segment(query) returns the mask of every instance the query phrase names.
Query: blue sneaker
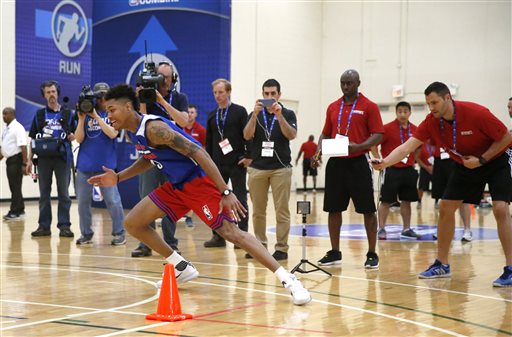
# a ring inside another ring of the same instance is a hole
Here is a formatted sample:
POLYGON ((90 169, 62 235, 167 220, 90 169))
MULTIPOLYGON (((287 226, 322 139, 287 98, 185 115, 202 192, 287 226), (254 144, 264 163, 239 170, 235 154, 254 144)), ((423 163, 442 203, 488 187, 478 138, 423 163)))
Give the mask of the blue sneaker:
POLYGON ((425 271, 419 274, 419 278, 422 279, 443 278, 447 278, 451 277, 450 265, 448 264, 443 264, 438 260, 436 259, 434 263, 425 271))
POLYGON ((493 282, 493 286, 498 287, 508 287, 512 286, 512 265, 508 266, 504 266, 504 273, 497 279, 493 282))

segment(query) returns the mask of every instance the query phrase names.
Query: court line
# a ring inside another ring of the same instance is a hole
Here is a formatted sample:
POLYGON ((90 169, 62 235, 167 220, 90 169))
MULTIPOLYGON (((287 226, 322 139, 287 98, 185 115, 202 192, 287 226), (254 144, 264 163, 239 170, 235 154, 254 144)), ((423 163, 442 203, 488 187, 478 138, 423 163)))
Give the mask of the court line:
MULTIPOLYGON (((431 290, 448 293, 467 296, 512 303, 512 299, 507 299, 485 295, 439 288, 397 282, 356 277, 332 275, 332 277, 343 279, 348 279, 393 285, 426 290, 431 290)), ((201 265, 237 268, 263 270, 269 270, 265 267, 224 264, 192 261, 196 265, 201 265)), ((45 253, 32 253, 38 255, 58 255, 75 256, 86 257, 107 258, 131 260, 129 257, 117 257, 101 255, 62 254, 56 253, 55 254, 45 253)), ((138 258, 138 261, 148 261, 157 262, 161 264, 164 260, 138 258)), ((325 277, 324 274, 316 273, 318 274, 308 274, 308 276, 312 276, 325 277)), ((135 272, 156 273, 158 272, 139 270, 132 270, 135 272)), ((82 266, 79 268, 96 268, 91 266, 82 266)), ((32 254, 29 252, 23 252, 23 254, 32 254)), ((108 267, 113 270, 115 270, 115 268, 108 267)), ((21 253, 19 252, 9 252, 12 253, 21 253)), ((11 263, 20 263, 18 262, 8 262, 11 263)), ((122 270, 126 271, 126 269, 118 269, 122 270)))
MULTIPOLYGON (((400 321, 424 327, 455 336, 462 336, 462 335, 443 329, 417 322, 373 311, 345 305, 333 303, 327 301, 313 300, 313 302, 336 306, 381 316, 400 321)), ((70 317, 77 317, 102 312, 113 312, 122 308, 134 306, 152 301, 158 297, 158 294, 147 300, 119 307, 99 310, 91 312, 68 315, 64 318, 57 318, 23 324, 18 325, 1 329, 0 331, 31 325, 39 324, 61 320, 70 317)), ((5 267, 25 269, 44 269, 61 271, 64 270, 118 276, 124 277, 147 283, 153 284, 154 283, 144 279, 130 275, 113 273, 82 270, 78 269, 64 268, 36 267, 38 266, 16 266, 0 265, 0 267, 5 267)), ((221 287, 242 290, 247 290, 280 296, 290 296, 287 294, 282 294, 274 292, 265 291, 249 288, 244 288, 236 286, 218 285, 213 283, 205 282, 192 281, 189 283, 221 287)), ((121 334, 124 332, 120 331, 114 334, 121 334)), ((139 326, 139 330, 145 328, 139 326)), ((130 333, 131 332, 136 330, 129 329, 130 333)), ((431 315, 433 313, 426 313, 431 315)))
POLYGON ((232 325, 236 325, 254 327, 269 328, 275 330, 280 330, 293 331, 307 333, 313 333, 330 334, 333 332, 329 331, 315 330, 295 328, 292 328, 284 326, 274 326, 259 324, 244 323, 238 322, 233 322, 221 320, 205 319, 200 318, 195 320, 200 321, 202 321, 216 323, 232 325))
MULTIPOLYGON (((77 317, 94 314, 105 312, 114 312, 121 309, 132 307, 144 304, 158 299, 158 294, 151 297, 141 301, 130 304, 112 308, 104 309, 82 313, 72 314, 62 317, 20 324, 8 327, 4 327, 0 328, 0 331, 10 330, 28 326, 30 326, 52 322, 67 319, 70 317, 77 317)), ((72 268, 54 268, 48 267, 26 266, 18 266, 0 265, 1 268, 33 269, 51 270, 58 271, 83 272, 88 273, 98 274, 122 277, 144 282, 144 283, 148 283, 154 286, 154 283, 138 277, 130 275, 114 273, 83 270, 72 268)))

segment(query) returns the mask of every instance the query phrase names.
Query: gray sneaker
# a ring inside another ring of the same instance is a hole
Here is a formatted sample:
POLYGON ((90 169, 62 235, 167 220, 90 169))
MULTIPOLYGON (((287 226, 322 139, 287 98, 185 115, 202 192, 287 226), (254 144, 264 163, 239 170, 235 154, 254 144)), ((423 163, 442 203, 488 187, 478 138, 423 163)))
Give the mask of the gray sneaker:
POLYGON ((119 234, 121 235, 114 235, 112 240, 111 243, 111 244, 116 246, 121 245, 127 244, 126 243, 126 239, 124 234, 119 234))
POLYGON ((76 240, 76 245, 86 245, 93 244, 92 237, 93 236, 80 236, 80 238, 76 240))
POLYGON ((401 232, 401 237, 405 238, 409 238, 416 239, 418 238, 418 234, 411 228, 407 229, 406 229, 401 232))
POLYGON ((387 234, 385 228, 380 228, 377 233, 379 241, 380 240, 386 240, 387 236, 387 234))

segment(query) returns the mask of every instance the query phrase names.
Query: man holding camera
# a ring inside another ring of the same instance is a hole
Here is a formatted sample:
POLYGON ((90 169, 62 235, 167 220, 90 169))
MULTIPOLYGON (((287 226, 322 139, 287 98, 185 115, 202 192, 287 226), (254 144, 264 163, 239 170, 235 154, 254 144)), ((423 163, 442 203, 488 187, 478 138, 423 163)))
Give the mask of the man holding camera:
MULTIPOLYGON (((164 78, 158 84, 156 92, 156 101, 145 103, 141 100, 140 109, 141 113, 161 116, 170 120, 182 128, 186 127, 188 123, 188 100, 186 95, 177 91, 176 88, 178 77, 170 63, 162 62, 158 65, 157 73, 164 78)), ((141 199, 146 196, 158 187, 167 181, 164 175, 155 167, 139 175, 139 192, 141 199)), ((175 237, 176 225, 169 217, 162 218, 162 231, 165 242, 171 246, 174 250, 178 250, 178 241, 175 237)), ((143 257, 152 255, 151 249, 141 242, 139 245, 131 254, 132 257, 143 257)), ((139 97, 140 99, 140 86, 138 88, 139 97)), ((155 228, 154 221, 150 226, 155 228)))
MULTIPOLYGON (((231 89, 232 91, 231 83, 225 79, 220 78, 212 82, 212 91, 218 107, 210 112, 207 120, 206 141, 206 150, 216 164, 223 178, 226 183, 231 180, 233 191, 240 203, 248 210, 246 181, 247 167, 250 163, 250 159, 246 158, 246 142, 243 135, 243 130, 246 124, 248 115, 245 108, 230 101, 231 89)), ((212 231, 213 237, 204 243, 204 247, 208 248, 215 247, 222 247, 226 246, 226 241, 214 231, 212 231)), ((248 232, 248 216, 240 220, 238 227, 242 230, 248 232)))
MULTIPOLYGON (((95 109, 89 112, 82 111, 80 102, 77 109, 78 123, 75 133, 76 140, 80 145, 77 161, 77 169, 76 192, 77 196, 81 235, 75 244, 80 245, 92 244, 92 239, 94 232, 91 228, 92 221, 91 216, 91 203, 93 188, 87 181, 92 176, 103 173, 102 166, 114 168, 117 166, 116 139, 118 133, 110 124, 105 107, 104 95, 109 89, 108 83, 96 83, 93 90, 96 103, 95 109)), ((120 195, 117 186, 100 187, 101 193, 112 219, 112 245, 122 245, 126 243, 123 224, 124 218, 123 208, 120 195)))
POLYGON ((30 234, 34 237, 51 236, 50 228, 52 219, 51 197, 52 176, 55 172, 58 196, 58 220, 57 227, 59 228, 61 237, 74 237, 73 233, 70 229, 70 213, 71 201, 68 190, 70 181, 72 157, 71 141, 74 140, 74 133, 76 126, 74 119, 74 115, 71 110, 60 105, 58 99, 60 95, 60 85, 55 81, 50 80, 42 83, 40 87, 41 93, 47 102, 46 107, 39 109, 34 117, 29 134, 32 141, 32 152, 27 163, 26 174, 32 173, 33 155, 37 154, 37 166, 39 177, 39 188, 40 194, 38 228, 30 234))
MULTIPOLYGON (((271 186, 275 208, 276 218, 276 231, 277 241, 273 255, 276 260, 286 260, 288 256, 288 239, 290 228, 290 215, 289 204, 291 185, 292 168, 291 164, 291 154, 289 142, 296 137, 297 129, 296 115, 293 111, 285 108, 279 101, 281 95, 279 82, 274 79, 266 80, 262 87, 263 100, 257 100, 253 111, 249 116, 248 122, 243 132, 246 141, 252 140, 251 155, 253 159, 252 163, 248 170, 249 176, 249 190, 254 209, 253 214, 254 231, 256 238, 266 246, 267 242, 266 231, 266 208, 268 200, 268 191, 271 186)), ((247 253, 246 258, 252 258, 247 253)))

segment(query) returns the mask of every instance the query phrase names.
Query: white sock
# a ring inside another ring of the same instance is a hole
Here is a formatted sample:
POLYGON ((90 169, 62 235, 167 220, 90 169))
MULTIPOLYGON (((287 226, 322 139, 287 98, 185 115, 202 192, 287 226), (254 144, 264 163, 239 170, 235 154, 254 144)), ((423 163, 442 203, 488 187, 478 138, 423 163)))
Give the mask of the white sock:
POLYGON ((284 282, 288 279, 290 274, 283 268, 285 267, 280 266, 274 273, 276 276, 280 281, 280 282, 284 282))
POLYGON ((170 255, 170 256, 165 259, 168 263, 172 264, 175 266, 180 262, 185 260, 186 261, 184 258, 175 251, 170 255))

